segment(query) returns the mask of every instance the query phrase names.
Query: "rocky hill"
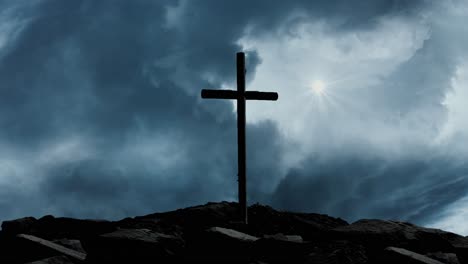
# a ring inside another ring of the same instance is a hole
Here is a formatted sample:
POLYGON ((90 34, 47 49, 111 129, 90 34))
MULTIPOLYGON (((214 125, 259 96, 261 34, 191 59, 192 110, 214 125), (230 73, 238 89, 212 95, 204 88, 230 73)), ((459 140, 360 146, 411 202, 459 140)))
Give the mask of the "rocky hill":
POLYGON ((119 221, 87 220, 48 216, 37 219, 29 217, 3 222, 0 234, 0 263, 186 263, 341 263, 345 264, 364 263, 429 263, 468 264, 468 238, 440 230, 420 227, 406 222, 366 219, 349 224, 341 219, 318 214, 277 211, 270 207, 256 204, 249 207, 249 225, 244 225, 235 221, 238 208, 237 203, 222 202, 208 204, 162 213, 123 219, 119 221))

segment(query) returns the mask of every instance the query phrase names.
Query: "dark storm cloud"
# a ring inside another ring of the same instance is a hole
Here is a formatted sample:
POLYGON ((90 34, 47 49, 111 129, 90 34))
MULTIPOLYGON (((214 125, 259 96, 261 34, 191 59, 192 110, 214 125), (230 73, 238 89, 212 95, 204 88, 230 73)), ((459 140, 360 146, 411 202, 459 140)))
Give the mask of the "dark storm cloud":
MULTIPOLYGON (((0 63, 2 128, 1 137, 5 144, 19 150, 34 152, 38 157, 45 150, 76 135, 86 144, 92 145, 92 154, 84 158, 73 157, 44 166, 33 190, 22 190, 22 186, 6 184, 10 190, 4 190, 6 207, 12 200, 12 196, 5 193, 36 192, 38 206, 33 210, 27 205, 29 199, 16 199, 28 211, 14 214, 4 210, 5 216, 29 213, 46 214, 46 210, 75 216, 114 217, 166 209, 213 200, 234 198, 236 189, 235 118, 232 105, 227 102, 200 102, 199 91, 203 88, 220 86, 220 81, 233 81, 235 51, 240 50, 232 41, 240 35, 243 25, 226 25, 226 31, 201 39, 166 27, 166 12, 169 5, 162 3, 115 1, 100 2, 78 1, 67 3, 60 1, 43 1, 29 14, 33 19, 10 44, 0 63), (137 144, 154 148, 154 152, 139 155, 132 146, 137 144), (203 79, 203 74, 211 74, 219 80, 211 83, 203 79), (231 36, 236 29, 238 36, 231 36)), ((275 171, 275 165, 265 163, 267 151, 279 157, 279 144, 258 147, 255 140, 250 143, 252 158, 262 162, 250 166, 251 171, 275 171)), ((252 127, 251 134, 274 142, 275 126, 270 123, 252 127)), ((249 54, 249 65, 253 70, 255 63, 255 51, 249 54)), ((197 28, 201 32, 210 30, 197 28)))
MULTIPOLYGON (((50 213, 80 217, 115 218, 170 209, 215 200, 236 198, 236 125, 232 103, 219 101, 201 101, 199 91, 203 88, 218 88, 223 84, 234 85, 235 53, 242 48, 236 43, 248 28, 252 34, 264 34, 281 26, 286 28, 305 20, 327 20, 335 32, 371 28, 378 18, 387 15, 416 16, 425 6, 423 1, 361 1, 351 4, 347 1, 156 1, 60 1, 48 0, 15 6, 8 15, 20 19, 24 25, 0 50, 0 141, 5 147, 0 156, 11 161, 12 170, 2 169, 9 182, 0 184, 0 214, 3 219, 31 214, 39 216, 50 213), (52 155, 47 151, 74 141, 78 142, 62 154, 52 155), (35 181, 27 183, 28 176, 35 181), (44 159, 48 162, 35 162, 44 159)), ((313 156, 305 159, 303 165, 286 173, 283 151, 291 145, 282 135, 274 122, 266 121, 248 126, 249 201, 268 203, 287 209, 322 211, 352 219, 369 215, 381 217, 404 217, 418 222, 461 196, 466 181, 450 182, 441 175, 454 175, 456 180, 463 176, 464 167, 454 165, 442 158, 389 160, 381 158, 356 158, 361 152, 318 161, 313 156), (409 190, 399 191, 402 185, 409 190)), ((248 52, 248 78, 252 80, 261 58, 254 49, 248 52)), ((424 52, 421 58, 408 62, 408 69, 425 62, 424 52)), ((409 76, 408 86, 420 81, 409 76)), ((447 75, 442 75, 441 83, 447 82, 447 75)), ((399 93, 395 91, 395 103, 399 100, 399 93)), ((0 2, 3 7, 11 2, 0 2)))
POLYGON ((289 171, 288 175, 279 184, 272 202, 275 206, 294 210, 320 212, 343 217, 351 221, 367 218, 396 219, 410 221, 414 223, 425 223, 438 218, 441 208, 456 201, 465 196, 468 185, 468 166, 459 160, 453 160, 429 150, 425 156, 403 157, 390 160, 359 153, 353 155, 345 154, 338 154, 331 159, 325 159, 315 156, 306 160, 298 167, 289 171))

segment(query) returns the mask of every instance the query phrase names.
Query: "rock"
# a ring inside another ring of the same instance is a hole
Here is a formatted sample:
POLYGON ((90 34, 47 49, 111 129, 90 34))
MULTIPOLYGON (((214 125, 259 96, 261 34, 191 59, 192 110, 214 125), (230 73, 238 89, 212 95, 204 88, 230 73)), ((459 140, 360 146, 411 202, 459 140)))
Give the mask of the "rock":
POLYGON ((450 253, 455 253, 461 263, 468 263, 468 239, 462 236, 449 232, 438 229, 421 227, 408 223, 396 221, 374 220, 364 219, 356 222, 348 226, 339 227, 332 229, 330 235, 335 238, 342 238, 358 242, 368 247, 370 252, 377 253, 381 249, 391 246, 404 248, 424 254, 431 252, 440 251, 450 253))
POLYGON ((7 221, 3 221, 2 225, 2 233, 9 235, 15 235, 21 233, 29 233, 33 226, 37 221, 37 219, 33 217, 25 217, 19 219, 7 221))
POLYGON ((259 240, 255 241, 254 246, 252 252, 256 259, 260 259, 269 263, 283 263, 290 262, 288 263, 304 262, 306 253, 310 251, 311 246, 310 243, 305 243, 300 235, 285 235, 281 233, 272 235, 265 235, 259 240))
MULTIPOLYGON (((440 232, 439 231, 440 236, 451 244, 454 249, 454 254, 455 252, 460 263, 468 263, 468 239, 465 237, 460 236, 456 234, 439 230, 440 232)), ((445 252, 449 252, 451 251, 447 251, 445 252)))
POLYGON ((63 238, 76 239, 80 239, 87 236, 92 236, 111 232, 116 230, 116 226, 113 222, 105 220, 83 219, 76 219, 65 217, 54 217, 49 215, 41 218, 34 224, 34 230, 31 234, 50 240, 63 238))
POLYGON ((164 225, 166 229, 173 226, 180 226, 184 232, 199 234, 208 228, 215 226, 221 226, 257 236, 261 236, 264 234, 273 234, 278 233, 297 234, 306 239, 314 239, 318 237, 318 233, 322 233, 328 230, 339 226, 348 225, 346 221, 325 215, 308 213, 294 213, 277 211, 270 207, 257 204, 250 206, 248 210, 249 225, 240 225, 235 222, 238 218, 238 204, 230 202, 221 202, 219 203, 208 203, 204 205, 185 208, 170 212, 152 214, 131 219, 124 219, 117 224, 124 226, 128 224, 142 226, 143 224, 145 228, 156 229, 164 225))
POLYGON ((424 253, 436 251, 453 252, 454 250, 453 241, 457 240, 457 235, 436 229, 419 227, 409 223, 395 221, 375 220, 367 220, 360 220, 350 225, 334 228, 331 234, 333 237, 356 241, 375 249, 377 251, 389 246, 402 247, 411 250, 424 253))
POLYGON ((34 235, 42 238, 51 240, 65 237, 78 239, 84 236, 106 233, 116 230, 115 224, 112 222, 104 220, 78 219, 63 217, 56 218, 50 215, 47 215, 39 219, 32 217, 27 217, 9 221, 4 221, 2 224, 2 233, 9 235, 16 235, 21 233, 34 235))
POLYGON ((162 262, 176 261, 176 256, 179 255, 184 248, 184 242, 180 237, 155 232, 148 229, 121 229, 110 233, 100 235, 92 238, 90 237, 82 241, 84 249, 88 252, 88 261, 95 263, 107 263, 116 262, 139 263, 154 263, 155 261, 162 262))
POLYGON ((309 213, 305 213, 283 212, 275 210, 270 207, 256 204, 249 207, 249 225, 245 231, 252 234, 259 236, 266 234, 284 233, 285 234, 298 234, 308 241, 319 240, 327 235, 328 230, 341 226, 345 226, 349 224, 342 219, 330 217, 326 215, 309 213))
POLYGON ((459 260, 456 254, 454 253, 435 252, 430 252, 425 255, 433 259, 437 260, 446 264, 460 264, 459 260))
POLYGON ((250 261, 253 261, 251 251, 252 253, 253 243, 260 238, 235 230, 223 227, 211 227, 199 233, 190 233, 186 238, 187 245, 186 260, 188 262, 216 262, 225 263, 229 262, 236 263, 242 263, 250 261))
POLYGON ((277 233, 279 234, 269 235, 264 235, 263 238, 266 239, 271 239, 279 241, 296 243, 300 243, 304 242, 301 236, 299 235, 284 235, 281 233, 277 233))
POLYGON ((59 255, 57 254, 71 256, 69 259, 76 260, 81 263, 87 255, 82 252, 80 252, 69 249, 57 244, 34 236, 22 234, 14 236, 9 235, 5 237, 0 236, 0 263, 21 263, 32 262, 37 260, 50 258, 59 255))
POLYGON ((55 256, 58 255, 56 251, 25 239, 14 236, 9 235, 7 236, 1 236, 0 241, 0 263, 19 264, 30 262, 55 256))
POLYGON ((57 239, 52 241, 52 242, 74 250, 80 252, 81 252, 86 254, 85 250, 84 250, 80 241, 81 240, 71 239, 67 239, 63 238, 61 239, 57 239))
POLYGON ((322 242, 314 247, 312 249, 307 256, 305 261, 302 263, 307 263, 314 264, 318 263, 325 264, 359 264, 370 263, 367 255, 368 255, 365 247, 361 245, 353 243, 349 241, 341 240, 335 241, 322 242))
POLYGON ((70 259, 65 256, 55 256, 53 257, 52 257, 27 263, 28 264, 74 264, 70 259))
POLYGON ((468 238, 436 229, 426 228, 403 222, 365 219, 349 224, 341 219, 319 214, 279 211, 270 207, 256 204, 249 207, 249 225, 238 222, 238 203, 222 202, 190 207, 174 211, 112 221, 46 216, 39 219, 28 217, 4 222, 0 234, 0 263, 24 263, 40 260, 46 263, 66 259, 57 257, 58 252, 74 252, 87 259, 67 256, 68 260, 77 263, 151 263, 155 262, 168 263, 270 263, 327 263, 346 264, 369 263, 420 263, 429 260, 452 264, 468 264, 468 238))
POLYGON ((86 258, 86 254, 65 247, 55 243, 35 236, 24 234, 20 234, 16 237, 22 238, 33 243, 40 245, 53 250, 60 254, 62 254, 72 258, 80 261, 84 261, 86 258))
POLYGON ((398 263, 419 264, 444 264, 444 263, 420 254, 415 252, 410 251, 402 248, 392 247, 388 247, 385 249, 386 255, 385 253, 385 258, 382 259, 383 263, 398 263))
POLYGON ((346 226, 350 224, 344 220, 340 218, 336 218, 326 215, 322 214, 308 213, 294 213, 288 212, 285 214, 293 216, 295 220, 306 223, 309 225, 313 225, 317 229, 323 230, 327 230, 335 228, 342 226, 346 226))
POLYGON ((216 236, 224 237, 221 239, 225 239, 238 240, 244 242, 253 242, 259 239, 259 238, 234 230, 220 227, 212 227, 207 230, 208 233, 212 233, 216 236))
POLYGON ((204 205, 196 206, 180 209, 174 211, 162 213, 157 213, 139 217, 135 217, 135 220, 140 222, 143 220, 157 221, 161 225, 175 225, 183 227, 186 230, 205 230, 210 227, 223 225, 237 218, 238 214, 238 204, 231 202, 221 202, 219 203, 208 203, 204 205))

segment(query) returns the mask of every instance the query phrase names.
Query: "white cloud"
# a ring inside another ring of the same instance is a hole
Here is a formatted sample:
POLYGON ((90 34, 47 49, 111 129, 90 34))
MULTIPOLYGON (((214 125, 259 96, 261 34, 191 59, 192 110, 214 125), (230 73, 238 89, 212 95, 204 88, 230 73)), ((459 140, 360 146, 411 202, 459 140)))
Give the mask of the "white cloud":
POLYGON ((2 57, 8 44, 12 43, 25 27, 30 20, 30 18, 27 19, 18 17, 16 13, 19 8, 25 6, 31 6, 35 5, 39 1, 29 1, 26 3, 16 3, 11 5, 5 6, 0 5, 0 58, 2 57))
POLYGON ((466 219, 468 219, 468 197, 466 197, 449 206, 443 213, 443 217, 439 220, 429 224, 426 226, 429 227, 436 228, 456 233, 464 236, 468 236, 468 226, 466 223, 466 219))
MULTIPOLYGON (((264 62, 257 67, 255 80, 248 86, 249 90, 275 91, 279 92, 279 102, 249 102, 247 106, 248 122, 256 122, 266 119, 271 119, 278 122, 282 131, 287 137, 301 142, 304 149, 314 149, 326 153, 331 149, 350 141, 361 140, 376 145, 386 146, 402 139, 397 135, 388 132, 389 126, 382 113, 384 106, 374 105, 373 96, 375 87, 385 85, 384 79, 394 72, 401 64, 409 60, 423 45, 430 36, 430 31, 424 19, 413 20, 396 17, 384 17, 372 29, 341 32, 332 31, 325 22, 304 23, 298 26, 293 33, 285 34, 286 29, 280 29, 274 33, 259 37, 247 35, 238 41, 245 50, 256 49, 264 62), (311 92, 310 84, 318 80, 325 82, 324 97, 311 92)), ((415 134, 420 131, 405 130, 400 127, 392 127, 400 133, 410 133, 415 134)))
POLYGON ((466 107, 466 102, 468 98, 468 62, 466 62, 458 66, 455 76, 452 79, 452 89, 446 94, 446 98, 444 104, 448 110, 448 119, 441 133, 440 138, 441 141, 446 140, 452 138, 455 134, 460 133, 468 136, 468 125, 466 121, 466 117, 468 114, 468 110, 466 107))
POLYGON ((13 34, 16 28, 18 23, 10 20, 7 15, 3 14, 6 12, 2 12, 1 14, 0 12, 0 53, 7 44, 9 40, 11 40, 13 34))

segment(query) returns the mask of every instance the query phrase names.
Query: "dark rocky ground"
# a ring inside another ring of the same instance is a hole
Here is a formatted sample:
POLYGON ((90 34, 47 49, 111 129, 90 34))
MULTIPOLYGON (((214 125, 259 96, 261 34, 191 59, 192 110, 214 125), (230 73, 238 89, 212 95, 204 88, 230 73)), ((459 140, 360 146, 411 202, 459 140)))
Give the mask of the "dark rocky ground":
POLYGON ((252 205, 249 209, 249 225, 243 225, 234 221, 237 215, 237 203, 221 202, 186 208, 168 212, 123 219, 119 221, 86 220, 48 216, 37 219, 29 217, 3 222, 0 234, 0 263, 191 263, 341 263, 345 264, 358 263, 468 263, 468 238, 440 230, 420 227, 412 224, 403 222, 368 219, 349 224, 341 219, 318 214, 277 211, 268 206, 252 205))

